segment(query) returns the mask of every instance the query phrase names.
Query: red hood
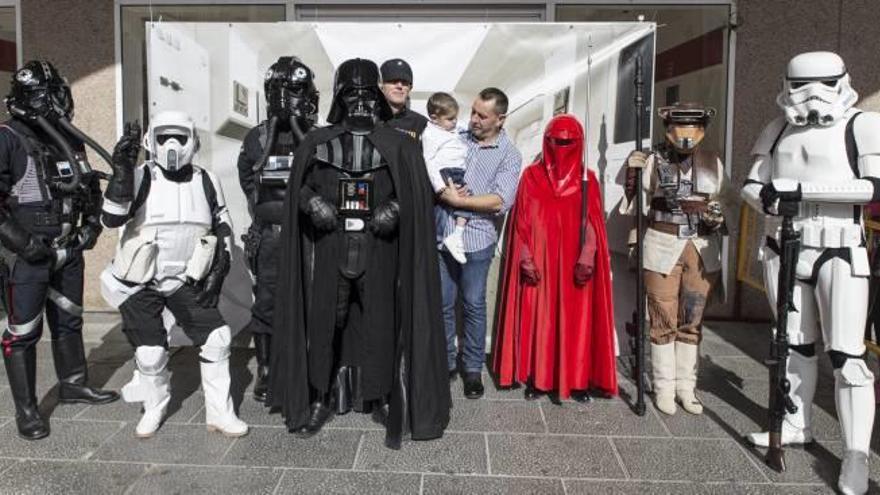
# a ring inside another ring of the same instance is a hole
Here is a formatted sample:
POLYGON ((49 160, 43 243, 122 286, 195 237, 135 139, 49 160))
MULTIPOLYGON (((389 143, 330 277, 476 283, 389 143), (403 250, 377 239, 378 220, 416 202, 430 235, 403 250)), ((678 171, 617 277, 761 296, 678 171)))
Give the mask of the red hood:
POLYGON ((552 187, 558 196, 568 194, 578 189, 583 171, 584 135, 583 127, 575 117, 569 114, 561 114, 551 119, 544 132, 542 162, 552 187), (559 141, 568 141, 564 143, 559 141))

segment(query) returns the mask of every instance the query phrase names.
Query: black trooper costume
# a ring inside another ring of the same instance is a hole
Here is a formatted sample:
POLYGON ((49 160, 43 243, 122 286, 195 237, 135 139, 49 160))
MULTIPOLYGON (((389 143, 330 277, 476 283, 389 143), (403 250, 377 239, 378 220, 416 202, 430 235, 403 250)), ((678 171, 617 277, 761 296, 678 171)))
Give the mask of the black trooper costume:
POLYGON ((243 238, 247 260, 255 281, 253 288, 254 297, 251 320, 246 327, 253 335, 257 364, 257 380, 253 390, 254 399, 265 401, 271 345, 273 312, 278 268, 278 252, 284 200, 295 149, 316 121, 318 105, 318 92, 314 84, 312 71, 296 57, 282 57, 269 68, 265 78, 264 87, 268 105, 268 118, 250 131, 245 138, 238 160, 239 181, 247 198, 253 221, 247 233, 243 238))
POLYGON ((439 274, 433 233, 432 194, 418 143, 395 130, 377 123, 391 112, 378 86, 379 74, 374 62, 355 58, 339 65, 334 82, 334 100, 327 120, 333 125, 310 132, 297 152, 289 185, 282 234, 281 264, 268 404, 280 408, 290 431, 304 437, 314 435, 332 415, 353 409, 366 412, 378 405, 386 415, 386 445, 396 449, 407 432, 416 440, 441 437, 449 418, 450 399, 445 359, 445 340, 440 310, 439 274))
POLYGON ((87 387, 87 367, 82 339, 83 267, 82 251, 93 248, 102 229, 100 223, 101 195, 98 173, 91 170, 85 155, 84 142, 108 159, 107 152, 71 124, 73 102, 69 86, 49 61, 30 61, 13 74, 11 94, 5 99, 12 118, 0 126, 0 237, 2 261, 3 300, 8 320, 2 339, 5 366, 16 410, 16 421, 20 437, 32 440, 48 436, 49 428, 38 412, 35 387, 36 345, 42 334, 44 310, 51 330, 54 363, 60 383, 59 398, 60 402, 107 403, 119 399, 116 393, 87 387))

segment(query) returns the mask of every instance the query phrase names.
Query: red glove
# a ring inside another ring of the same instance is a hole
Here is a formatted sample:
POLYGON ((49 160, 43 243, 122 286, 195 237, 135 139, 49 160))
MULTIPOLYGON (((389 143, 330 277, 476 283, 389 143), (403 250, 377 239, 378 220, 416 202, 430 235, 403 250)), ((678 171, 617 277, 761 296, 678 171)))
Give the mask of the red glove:
POLYGON ((574 280, 576 285, 581 286, 585 285, 592 277, 594 271, 597 246, 595 231, 590 223, 588 225, 586 235, 585 243, 582 248, 575 267, 574 274, 574 280))
POLYGON ((534 262, 533 258, 528 257, 521 260, 520 265, 520 276, 527 285, 535 286, 540 282, 541 278, 540 274, 534 262))

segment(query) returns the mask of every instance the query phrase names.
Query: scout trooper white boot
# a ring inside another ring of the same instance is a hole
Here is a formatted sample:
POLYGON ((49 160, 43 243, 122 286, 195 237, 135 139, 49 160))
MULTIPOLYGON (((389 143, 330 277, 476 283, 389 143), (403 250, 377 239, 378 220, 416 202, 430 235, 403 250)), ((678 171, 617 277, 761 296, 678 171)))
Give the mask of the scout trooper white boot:
POLYGON ((137 368, 134 372, 132 380, 122 388, 121 393, 126 402, 142 402, 144 410, 143 416, 135 428, 135 436, 139 438, 148 438, 153 436, 160 426, 170 401, 169 378, 170 374, 167 369, 168 353, 164 347, 158 346, 138 346, 135 352, 135 357, 137 368))
POLYGON ((230 393, 231 379, 229 371, 229 362, 231 338, 231 330, 227 325, 213 330, 201 348, 200 357, 200 365, 202 377, 202 386, 205 398, 206 422, 208 431, 217 431, 229 437, 239 437, 248 434, 248 425, 239 419, 235 413, 230 393))

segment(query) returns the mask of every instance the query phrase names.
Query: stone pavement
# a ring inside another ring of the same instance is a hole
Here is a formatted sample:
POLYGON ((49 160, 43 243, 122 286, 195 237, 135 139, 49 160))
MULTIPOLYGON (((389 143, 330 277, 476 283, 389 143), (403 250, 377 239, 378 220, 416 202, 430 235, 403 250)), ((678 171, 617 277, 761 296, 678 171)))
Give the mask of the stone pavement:
MULTIPOLYGON (((248 437, 230 439, 205 431, 196 352, 190 348, 176 349, 171 360, 173 397, 167 421, 155 438, 141 441, 132 436, 139 409, 122 401, 106 406, 56 405, 51 354, 47 341, 39 344, 38 391, 44 412, 51 417, 52 436, 39 442, 26 442, 16 437, 11 398, 5 380, 0 381, 0 493, 134 493, 223 493, 569 493, 732 493, 831 493, 836 481, 841 444, 835 418, 829 365, 825 359, 815 412, 816 446, 786 451, 789 471, 779 475, 762 466, 761 454, 741 442, 740 436, 764 423, 767 388, 765 368, 759 363, 766 350, 765 327, 710 322, 704 342, 700 388, 707 409, 703 417, 682 413, 665 418, 650 406, 646 417, 635 417, 626 404, 634 389, 630 381, 622 378, 622 398, 595 401, 585 405, 568 402, 559 407, 546 400, 525 402, 521 390, 497 391, 487 378, 487 396, 481 400, 462 399, 460 379, 453 384, 454 410, 450 428, 442 439, 429 442, 407 442, 399 452, 383 447, 383 430, 366 415, 350 414, 335 418, 320 435, 304 441, 287 434, 278 415, 270 415, 249 396, 255 365, 252 350, 242 346, 234 350, 234 394, 241 416, 253 427, 248 437)), ((116 315, 92 313, 88 315, 86 337, 93 384, 118 389, 131 377, 133 353, 119 330, 116 315)), ((880 493, 880 456, 872 454, 872 493, 880 493)))

